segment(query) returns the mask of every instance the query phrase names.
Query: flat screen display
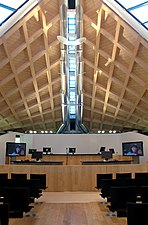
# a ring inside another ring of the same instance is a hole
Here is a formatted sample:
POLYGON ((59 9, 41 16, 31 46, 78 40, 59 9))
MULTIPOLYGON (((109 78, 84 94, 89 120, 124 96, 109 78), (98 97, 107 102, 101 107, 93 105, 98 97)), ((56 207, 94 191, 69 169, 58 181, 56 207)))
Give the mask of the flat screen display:
POLYGON ((37 149, 29 149, 29 154, 33 154, 32 153, 37 151, 37 149))
POLYGON ((112 152, 110 151, 102 151, 101 156, 101 158, 107 160, 112 158, 112 152))
POLYGON ((142 156, 144 155, 143 150, 143 141, 136 141, 134 142, 128 142, 122 143, 122 148, 123 156, 142 156))
POLYGON ((26 154, 26 143, 20 143, 10 142, 6 142, 6 156, 25 156, 26 154))
POLYGON ((76 148, 75 147, 71 147, 70 146, 69 151, 70 154, 74 154, 76 152, 76 148))
POLYGON ((42 159, 43 153, 42 151, 37 151, 32 153, 32 158, 35 159, 37 160, 35 161, 40 161, 38 160, 42 159))
POLYGON ((51 147, 43 147, 43 154, 47 154, 47 155, 51 153, 51 147))
POLYGON ((103 150, 104 152, 106 147, 102 146, 101 146, 100 149, 100 154, 103 150))

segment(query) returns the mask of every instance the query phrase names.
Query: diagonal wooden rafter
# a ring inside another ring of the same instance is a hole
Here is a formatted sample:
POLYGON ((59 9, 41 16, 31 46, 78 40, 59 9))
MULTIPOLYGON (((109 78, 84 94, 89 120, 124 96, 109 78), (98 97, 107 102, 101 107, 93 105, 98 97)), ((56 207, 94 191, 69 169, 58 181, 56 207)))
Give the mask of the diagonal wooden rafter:
POLYGON ((30 63, 30 67, 32 78, 33 85, 35 90, 37 100, 40 114, 42 123, 43 129, 47 129, 46 128, 43 115, 42 114, 42 107, 39 94, 37 80, 36 81, 36 76, 34 66, 32 59, 32 56, 30 46, 28 35, 27 26, 26 28, 26 23, 24 23, 23 26, 24 36, 26 43, 28 55, 30 63))
POLYGON ((45 57, 47 69, 47 75, 48 85, 48 89, 50 97, 50 103, 52 111, 52 120, 51 120, 53 124, 54 130, 56 129, 55 120, 54 108, 53 95, 52 84, 50 63, 50 58, 49 56, 50 54, 48 46, 48 30, 46 20, 46 18, 43 12, 40 12, 41 22, 42 20, 42 25, 44 33, 44 40, 45 48, 46 52, 45 57))
POLYGON ((102 7, 98 12, 97 10, 98 15, 97 22, 96 39, 95 52, 94 69, 93 88, 92 86, 92 95, 91 112, 91 116, 90 129, 92 129, 93 119, 94 108, 95 104, 95 100, 96 90, 97 90, 96 85, 98 74, 97 65, 98 67, 99 55, 98 51, 100 44, 100 30, 101 24, 104 19, 105 13, 103 9, 102 11, 102 7))
POLYGON ((137 54, 139 47, 140 44, 138 39, 137 38, 137 43, 135 44, 135 48, 133 52, 133 55, 132 55, 128 70, 128 74, 127 72, 126 78, 123 85, 120 97, 119 98, 119 99, 116 109, 114 116, 112 128, 113 128, 115 121, 117 117, 118 113, 120 109, 121 104, 125 93, 128 82, 129 81, 130 75, 132 71, 135 60, 135 58, 137 54))

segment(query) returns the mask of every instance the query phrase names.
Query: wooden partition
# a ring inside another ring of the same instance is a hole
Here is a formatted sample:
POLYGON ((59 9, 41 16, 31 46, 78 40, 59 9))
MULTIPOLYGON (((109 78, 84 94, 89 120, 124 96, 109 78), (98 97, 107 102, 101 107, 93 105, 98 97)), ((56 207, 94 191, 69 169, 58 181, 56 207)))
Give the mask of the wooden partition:
POLYGON ((58 165, 56 166, 52 165, 53 166, 44 165, 0 165, 0 171, 1 173, 6 172, 9 174, 9 178, 11 173, 27 173, 29 179, 30 174, 33 173, 46 173, 47 179, 47 184, 48 188, 47 191, 95 191, 96 183, 96 174, 99 173, 113 173, 113 177, 115 177, 115 174, 121 172, 132 172, 134 177, 134 172, 148 172, 148 165, 147 163, 145 164, 137 164, 115 165, 65 165, 60 166, 58 165))
MULTIPOLYGON (((89 161, 101 161, 101 155, 97 154, 76 154, 72 155, 68 154, 51 154, 49 155, 43 155, 42 161, 57 162, 63 162, 63 165, 82 165, 82 162, 89 161)), ((133 160, 133 157, 131 156, 125 156, 117 155, 113 155, 113 159, 120 160, 133 160)), ((17 161, 18 160, 31 160, 31 156, 29 153, 27 156, 23 156, 15 157, 17 161)), ((6 164, 10 164, 11 162, 10 157, 6 157, 6 164)))

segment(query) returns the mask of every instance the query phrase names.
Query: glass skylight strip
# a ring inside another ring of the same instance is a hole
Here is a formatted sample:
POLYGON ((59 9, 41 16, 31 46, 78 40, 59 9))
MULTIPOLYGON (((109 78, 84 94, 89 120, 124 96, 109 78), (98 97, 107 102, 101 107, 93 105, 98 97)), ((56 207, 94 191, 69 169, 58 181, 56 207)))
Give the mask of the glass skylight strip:
POLYGON ((22 5, 28 1, 30 0, 18 0, 20 1, 16 0, 0 0, 0 3, 7 6, 17 9, 22 5))
POLYGON ((117 2, 119 3, 127 9, 135 6, 138 5, 142 4, 142 3, 146 1, 142 0, 118 0, 117 2))
POLYGON ((140 0, 133 1, 119 0, 115 0, 119 5, 134 17, 137 21, 143 25, 146 30, 147 28, 144 23, 145 22, 148 20, 148 1, 140 0))
POLYGON ((136 10, 134 9, 140 8, 144 6, 148 5, 148 1, 142 3, 141 4, 135 5, 129 8, 128 9, 127 7, 128 11, 136 10))
POLYGON ((139 8, 136 8, 130 12, 139 20, 139 21, 143 23, 147 21, 148 19, 148 14, 147 16, 148 12, 148 5, 146 5, 139 8))
POLYGON ((28 12, 37 4, 42 0, 0 0, 0 33, 0 37, 9 29, 28 12), (14 11, 11 9, 15 9, 14 11))
POLYGON ((0 0, 0 26, 4 23, 20 8, 27 2, 30 0, 13 1, 9 0, 0 0))
MULTIPOLYGON (((106 4, 114 11, 125 21, 139 33, 142 37, 148 41, 148 32, 147 23, 143 23, 138 20, 135 16, 131 14, 132 13, 128 11, 128 8, 135 6, 137 3, 137 5, 142 3, 146 1, 142 0, 131 0, 133 1, 127 0, 104 0, 102 1, 106 4)), ((147 18, 144 22, 148 21, 148 13, 146 13, 147 18)))
POLYGON ((11 12, 15 11, 15 8, 10 7, 9 5, 5 5, 0 3, 0 7, 8 10, 13 11, 11 12))
POLYGON ((4 8, 1 8, 0 6, 0 27, 2 25, 5 20, 4 18, 9 18, 12 13, 13 12, 4 8))

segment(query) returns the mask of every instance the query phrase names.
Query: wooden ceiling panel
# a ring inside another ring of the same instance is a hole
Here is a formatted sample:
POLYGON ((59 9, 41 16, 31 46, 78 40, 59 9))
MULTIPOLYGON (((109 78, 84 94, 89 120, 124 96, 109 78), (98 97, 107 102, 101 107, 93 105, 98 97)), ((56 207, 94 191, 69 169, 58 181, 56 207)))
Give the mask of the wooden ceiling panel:
POLYGON ((56 47, 52 48, 53 49, 49 52, 50 62, 51 65, 60 60, 60 54, 61 56, 60 51, 60 50, 59 46, 54 46, 56 47))
POLYGON ((148 60, 148 48, 147 48, 143 45, 140 43, 139 49, 137 54, 137 58, 138 57, 147 64, 148 60))
POLYGON ((0 80, 2 83, 4 79, 5 80, 7 78, 9 78, 7 77, 12 75, 12 69, 10 63, 8 63, 1 68, 0 69, 0 80))
POLYGON ((26 22, 26 29, 27 29, 26 31, 29 38, 41 28, 42 28, 42 23, 41 23, 39 15, 37 10, 34 9, 34 15, 29 18, 26 22))
POLYGON ((31 70, 31 69, 32 68, 28 67, 24 69, 21 73, 17 74, 17 76, 22 86, 23 86, 23 83, 24 85, 27 81, 28 80, 32 79, 31 70))
MULTIPOLYGON (((10 54, 14 51, 23 43, 25 43, 24 35, 23 34, 21 26, 19 29, 15 30, 14 30, 15 31, 11 33, 11 32, 6 35, 6 40, 5 38, 4 42, 9 50, 10 54)), ((13 31, 13 28, 12 30, 13 31)))
POLYGON ((34 62, 34 67, 35 73, 38 73, 46 68, 46 64, 45 55, 42 56, 34 62))
MULTIPOLYGON (((5 53, 4 45, 2 43, 0 46, 0 61, 1 62, 6 58, 7 58, 6 51, 5 53)), ((0 65, 2 64, 0 63, 0 65)))
POLYGON ((84 105, 87 107, 91 107, 91 98, 85 95, 85 91, 84 94, 84 105))
POLYGON ((136 76, 140 79, 144 81, 146 83, 148 83, 148 79, 147 72, 146 70, 142 68, 142 66, 135 62, 133 68, 132 72, 136 75, 134 76, 136 76))
MULTIPOLYGON (((93 25, 92 21, 90 21, 86 22, 85 19, 83 25, 84 29, 83 36, 88 40, 86 41, 90 41, 92 44, 95 44, 96 40, 96 31, 94 27, 93 26, 93 25)), ((97 25, 95 24, 94 24, 95 27, 97 25)))
POLYGON ((47 35, 48 41, 48 45, 52 45, 52 42, 53 44, 56 40, 57 44, 58 44, 57 36, 60 35, 60 23, 58 22, 54 23, 53 22, 50 28, 49 28, 47 33, 48 37, 47 35))
POLYGON ((28 56, 27 49, 25 49, 22 51, 14 58, 12 60, 15 70, 16 70, 21 66, 27 62, 29 61, 28 56))
POLYGON ((97 81, 96 83, 98 88, 101 86, 102 87, 105 89, 106 89, 108 80, 108 76, 107 78, 103 72, 100 74, 98 72, 97 81))
POLYGON ((44 50, 45 50, 44 40, 43 35, 40 35, 39 37, 32 42, 30 44, 31 55, 33 56, 37 54, 38 53, 39 53, 44 50))
POLYGON ((103 19, 101 28, 105 29, 106 31, 114 37, 115 35, 116 30, 117 22, 112 16, 113 15, 111 10, 108 9, 110 8, 104 7, 103 6, 104 12, 104 21, 103 19))
POLYGON ((91 20, 95 22, 93 23, 97 23, 97 15, 98 17, 97 13, 100 9, 102 5, 102 2, 100 1, 94 0, 90 0, 88 1, 82 1, 82 3, 84 14, 88 15, 91 20))
POLYGON ((100 46, 100 50, 106 51, 104 52, 107 53, 111 58, 113 49, 113 44, 108 38, 101 34, 100 37, 100 44, 99 42, 100 46))
POLYGON ((61 6, 62 2, 61 0, 57 0, 53 1, 42 1, 39 5, 41 10, 44 14, 46 18, 47 23, 48 23, 52 20, 53 20, 54 17, 59 14, 60 4, 61 6))
MULTIPOLYGON (((83 123, 91 132, 95 132, 99 129, 106 131, 112 129, 126 130, 133 129, 142 129, 147 130, 148 124, 148 108, 147 104, 148 94, 148 78, 147 74, 148 68, 148 42, 145 40, 124 21, 100 0, 81 0, 83 11, 83 36, 87 38, 83 46, 83 56, 84 64, 83 83, 84 105, 83 123)), ((1 107, 0 112, 0 130, 17 130, 21 131, 30 130, 40 130, 50 129, 55 133, 62 123, 61 102, 61 85, 60 62, 61 55, 60 46, 57 36, 60 35, 60 6, 62 1, 55 0, 51 1, 47 0, 43 0, 35 7, 22 19, 11 28, 0 40, 0 80, 1 84, 0 93, 0 103, 1 107)))
POLYGON ((127 68, 129 67, 131 60, 131 59, 130 55, 127 53, 128 52, 123 49, 119 49, 119 53, 116 58, 117 61, 121 63, 121 64, 127 68))

